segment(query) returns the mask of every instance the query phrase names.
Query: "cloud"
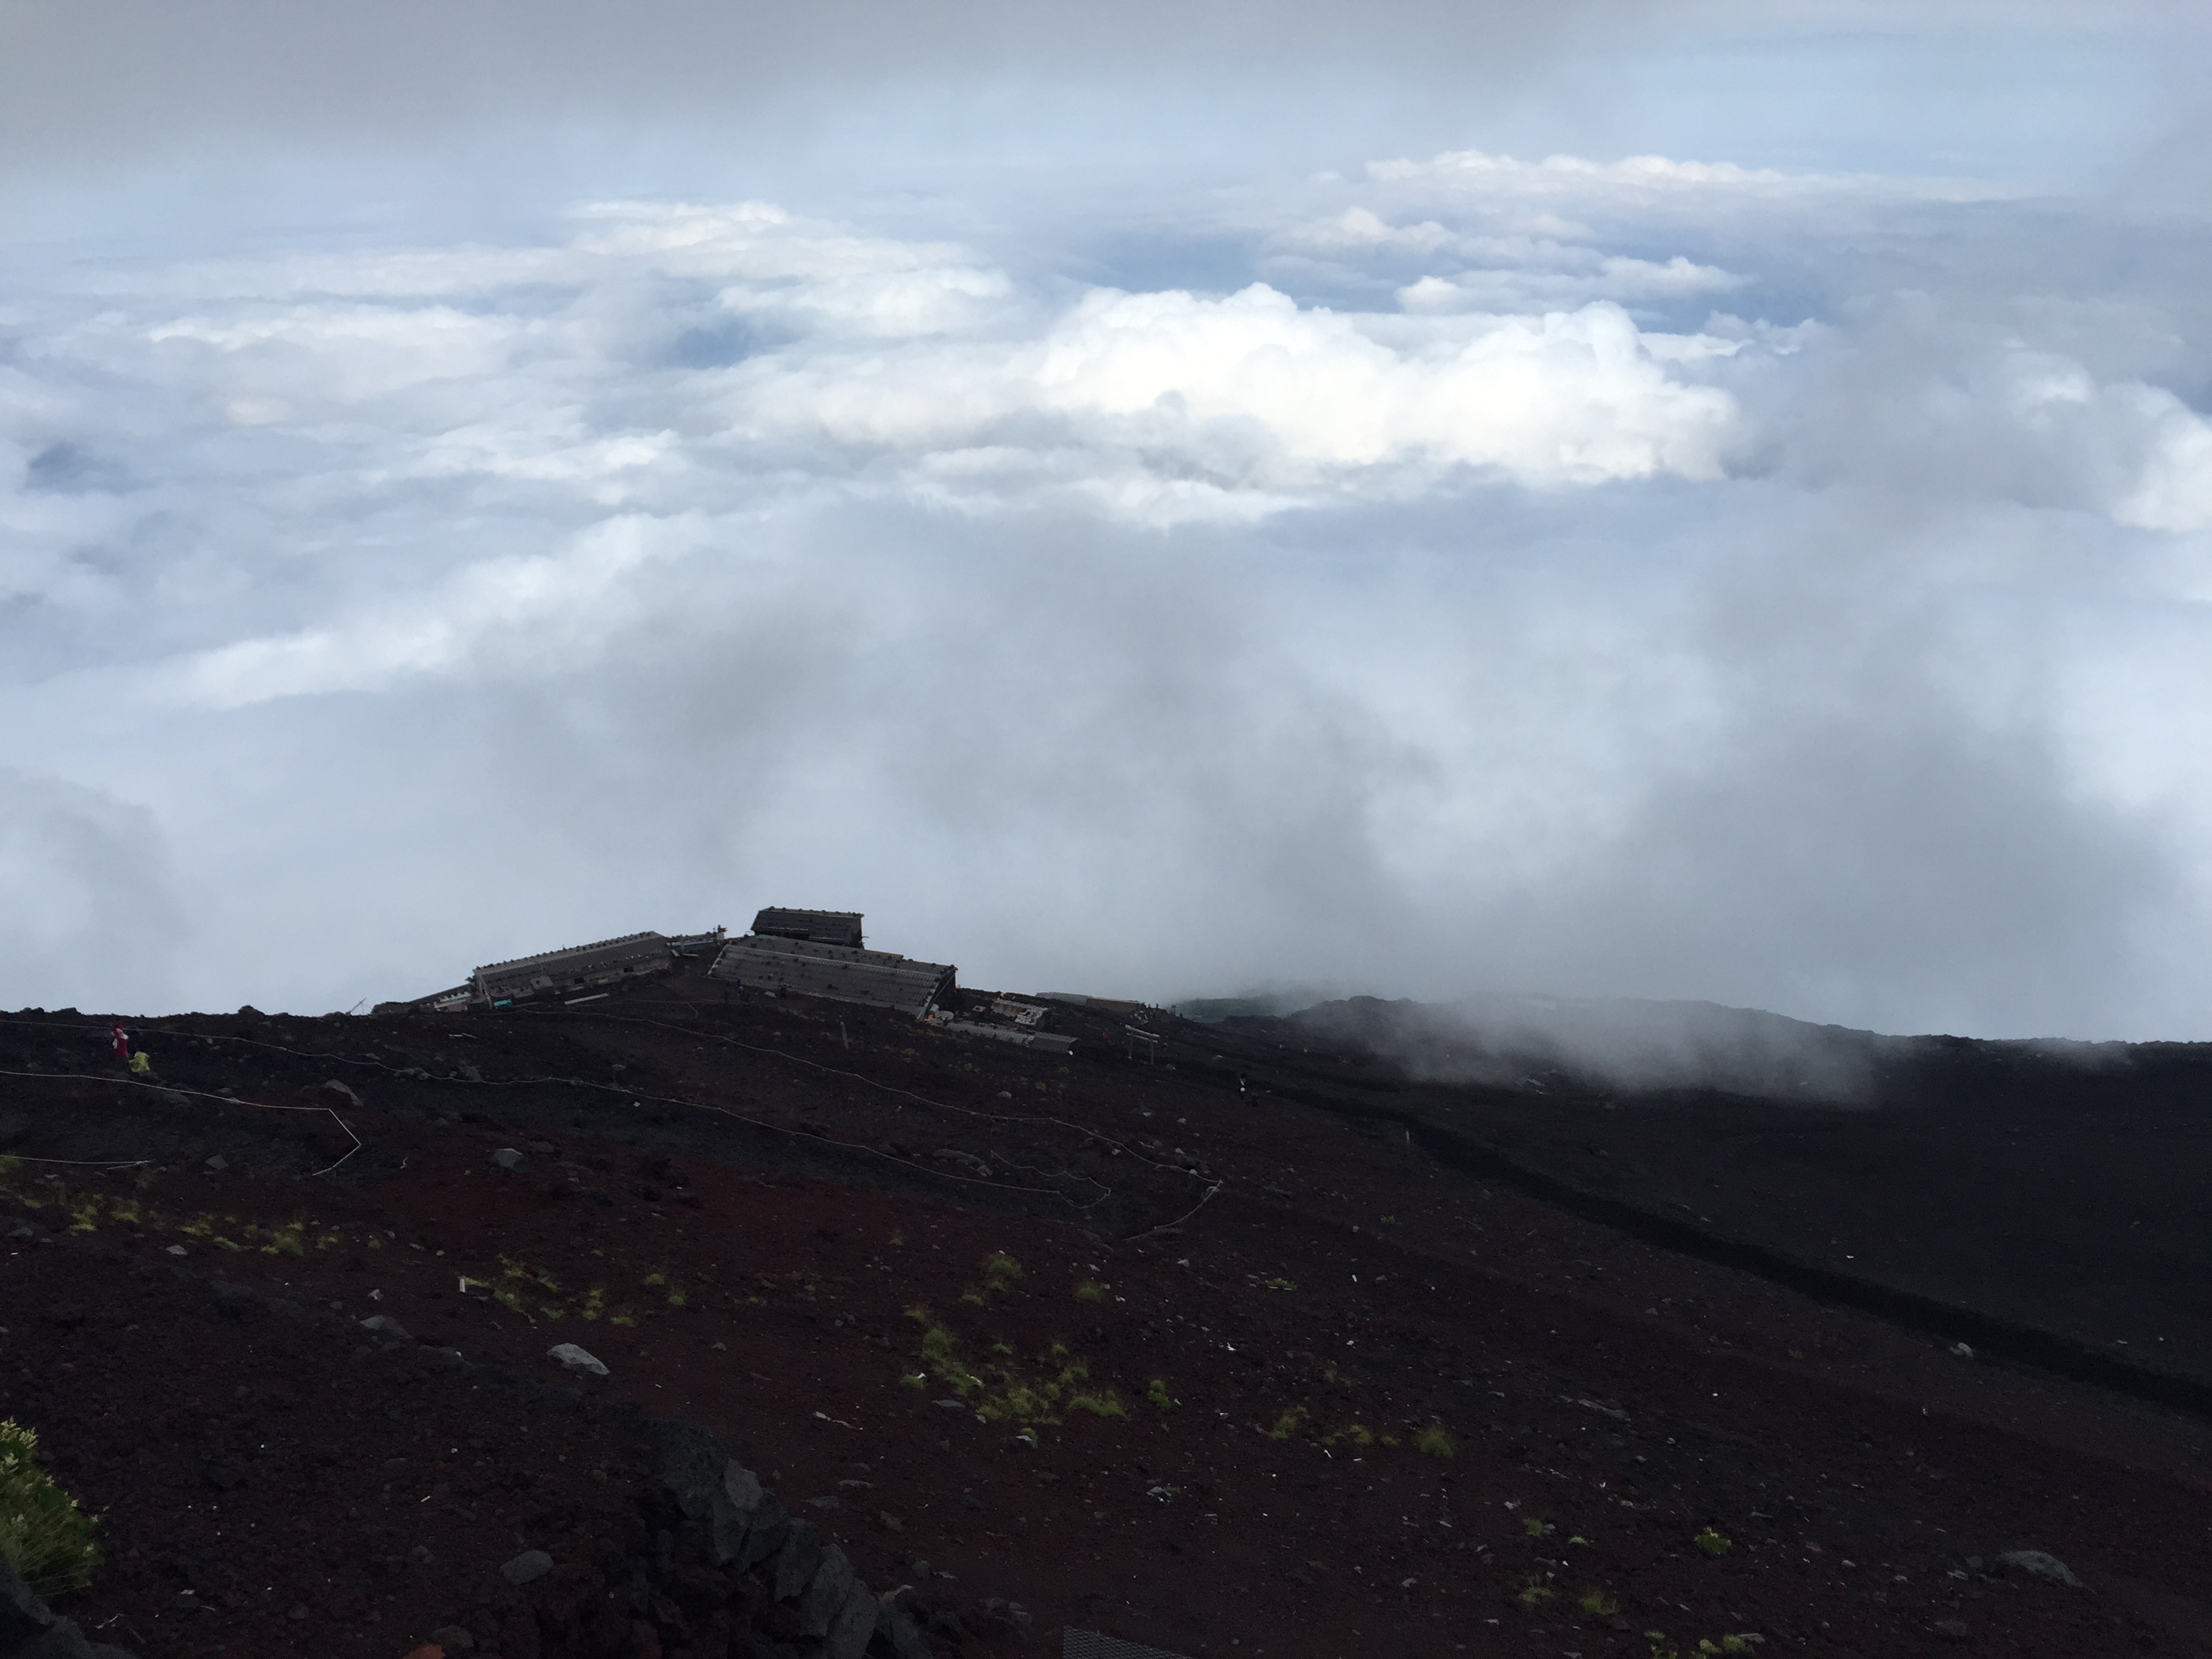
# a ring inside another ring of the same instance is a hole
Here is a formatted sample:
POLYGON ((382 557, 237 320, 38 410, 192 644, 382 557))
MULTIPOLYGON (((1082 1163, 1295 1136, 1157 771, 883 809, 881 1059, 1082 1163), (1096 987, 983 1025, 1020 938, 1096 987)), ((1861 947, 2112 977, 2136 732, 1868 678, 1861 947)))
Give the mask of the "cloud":
MULTIPOLYGON (((70 846, 106 847, 190 1000, 320 1007, 449 982, 474 961, 633 927, 736 921, 767 901, 859 906, 891 947, 947 956, 981 981, 1185 995, 1283 981, 1425 996, 1534 991, 1723 1000, 1868 1026, 2102 1035, 2200 1030, 2209 977, 2191 952, 2212 887, 2212 782, 2199 741, 2208 366, 2192 330, 2194 232, 2008 193, 1675 163, 1485 157, 1147 202, 1140 222, 1036 221, 1000 236, 961 204, 902 201, 845 217, 793 202, 608 199, 442 240, 316 229, 160 257, 92 246, 27 269, 0 298, 0 696, 30 817, 21 890, 36 896, 70 846), (1139 276, 1157 242, 1211 240, 1221 280, 1139 276), (2118 238, 2112 264, 2023 261, 2060 223, 2069 247, 2118 238)), ((56 910, 31 977, 128 988, 81 947, 102 921, 56 910)))
POLYGON ((188 922, 170 854, 151 813, 104 793, 13 769, 0 769, 0 914, 7 917, 9 945, 0 963, 0 1000, 22 1005, 157 1008, 173 990, 188 922))

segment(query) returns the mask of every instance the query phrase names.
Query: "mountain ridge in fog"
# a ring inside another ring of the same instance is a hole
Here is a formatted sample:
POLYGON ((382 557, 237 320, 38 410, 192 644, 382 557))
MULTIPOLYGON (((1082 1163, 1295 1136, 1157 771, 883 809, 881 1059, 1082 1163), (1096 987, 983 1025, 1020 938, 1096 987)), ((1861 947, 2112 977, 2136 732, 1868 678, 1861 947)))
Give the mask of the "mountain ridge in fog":
POLYGON ((1907 1062, 1933 1048, 1970 1042, 1984 1047, 2027 1048, 2081 1065, 2123 1045, 2045 1042, 1999 1044, 1939 1035, 1895 1036, 1704 1001, 1498 994, 1443 1005, 1357 996, 1316 1004, 1286 1017, 1284 1024, 1321 1043, 1362 1048, 1394 1062, 1419 1081, 1543 1089, 1560 1081, 1629 1092, 1693 1089, 1824 1104, 1875 1104, 1884 1066, 1907 1062))

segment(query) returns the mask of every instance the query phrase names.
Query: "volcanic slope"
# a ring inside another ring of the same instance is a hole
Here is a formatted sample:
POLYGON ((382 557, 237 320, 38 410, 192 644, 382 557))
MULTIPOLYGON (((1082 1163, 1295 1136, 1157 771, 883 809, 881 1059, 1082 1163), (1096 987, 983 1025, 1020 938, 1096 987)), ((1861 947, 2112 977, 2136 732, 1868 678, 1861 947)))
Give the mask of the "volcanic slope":
MULTIPOLYGON (((644 1497, 613 1401, 704 1424, 851 1556, 865 1580, 933 1610, 943 1651, 1056 1652, 1062 1627, 1100 1629, 1189 1655, 1668 1654, 1795 1648, 1826 1653, 2192 1651, 2212 1628, 2212 1486, 2201 1419, 2059 1376, 1959 1357, 1936 1338, 1578 1212, 1466 1156, 1432 1097, 1362 1055, 1148 1015, 1165 1057, 1103 1014, 1055 1014, 1075 1052, 1049 1056, 838 1005, 737 996, 690 970, 582 1007, 432 1019, 185 1016, 137 1024, 159 1086, 135 1086, 94 1054, 106 1022, 67 1012, 0 1017, 6 1201, 23 1220, 0 1266, 0 1410, 38 1427, 57 1475, 100 1514, 108 1563, 70 1614, 148 1652, 393 1654, 461 1620, 488 1571, 525 1547, 580 1562, 635 1541, 644 1497), (549 1346, 579 1342, 611 1369, 568 1413, 457 1374, 423 1381, 382 1352, 223 1312, 217 1279, 352 1317, 387 1317, 422 1344, 556 1382, 549 1346), (2003 1565, 2022 1549, 2063 1560, 2077 1584, 2003 1565)), ((672 1622, 652 1637, 659 1652, 708 1651, 672 1622)))

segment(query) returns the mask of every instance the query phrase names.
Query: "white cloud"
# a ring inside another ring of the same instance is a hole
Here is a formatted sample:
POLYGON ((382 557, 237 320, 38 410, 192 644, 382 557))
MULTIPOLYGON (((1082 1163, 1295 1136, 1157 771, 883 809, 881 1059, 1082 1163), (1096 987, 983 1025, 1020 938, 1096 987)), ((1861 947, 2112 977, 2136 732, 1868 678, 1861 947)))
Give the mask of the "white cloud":
POLYGON ((2150 452, 2138 480, 2117 502, 2113 511, 2121 522, 2155 530, 2182 532, 2212 529, 2212 424, 2169 393, 2154 388, 2130 388, 2127 398, 2150 428, 2150 452))
MULTIPOLYGON (((1457 156, 1238 197, 1146 204, 1138 227, 1024 228, 987 246, 975 216, 904 202, 867 223, 759 203, 594 203, 538 234, 388 246, 311 236, 260 257, 60 260, 0 297, 0 702, 37 823, 12 866, 66 891, 73 812, 161 875, 143 889, 242 896, 174 923, 185 994, 210 1004, 345 1003, 444 980, 481 956, 640 925, 722 921, 776 896, 864 905, 893 946, 947 952, 976 976, 1176 994, 1284 975, 1417 993, 1496 987, 1711 996, 1865 1023, 2100 1032, 2185 1024, 2212 980, 2162 978, 2212 884, 2212 774, 2187 735, 2212 713, 2194 681, 2212 439, 2174 387, 2204 383, 2168 291, 2056 305, 2047 260, 2026 300, 2008 289, 2051 206, 1989 199, 1971 216, 1923 185, 1714 167, 1457 156), (334 959, 330 938, 373 941, 375 960, 334 959)), ((41 921, 51 963, 83 958, 83 907, 41 921)), ((2154 240, 2142 268, 2188 267, 2154 240)))
POLYGON ((1423 161, 1403 157, 1369 163, 1366 176, 1381 185, 1418 185, 1461 196, 1574 198, 1587 203, 1629 198, 1668 201, 1702 198, 1788 199, 1850 194, 1956 202, 1999 199, 2017 192, 1984 180, 1825 173, 1680 160, 1647 154, 1607 162, 1565 154, 1531 161, 1504 155, 1467 150, 1442 152, 1423 161))

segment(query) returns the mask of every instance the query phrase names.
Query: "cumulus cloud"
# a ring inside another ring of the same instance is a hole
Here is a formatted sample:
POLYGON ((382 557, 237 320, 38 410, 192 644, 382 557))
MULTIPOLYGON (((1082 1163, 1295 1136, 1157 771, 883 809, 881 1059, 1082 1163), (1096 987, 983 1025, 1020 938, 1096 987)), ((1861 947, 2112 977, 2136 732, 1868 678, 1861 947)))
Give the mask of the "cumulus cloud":
MULTIPOLYGON (((440 240, 314 233, 161 258, 88 248, 0 292, 0 638, 24 832, 25 905, 81 842, 157 927, 179 996, 212 1005, 337 1006, 450 981, 474 961, 638 927, 739 922, 762 902, 856 906, 890 946, 951 957, 983 981, 1187 995, 1282 981, 1441 996, 1487 990, 1706 998, 1860 1025, 2096 1035, 2196 1031, 2209 985, 2188 950, 2212 889, 2212 798, 2195 662, 2211 473, 2185 234, 1988 189, 1652 160, 1520 161, 1484 152, 1148 204, 1142 224, 994 239, 941 205, 833 217, 793 203, 597 199, 523 229, 440 240), (1158 234, 1227 240, 1220 280, 1141 280, 1098 246, 1158 234), (2051 221, 2132 239, 2142 281, 2046 264, 2016 279, 2051 221)), ((100 915, 79 907, 45 919, 29 975, 82 982, 100 915)))

